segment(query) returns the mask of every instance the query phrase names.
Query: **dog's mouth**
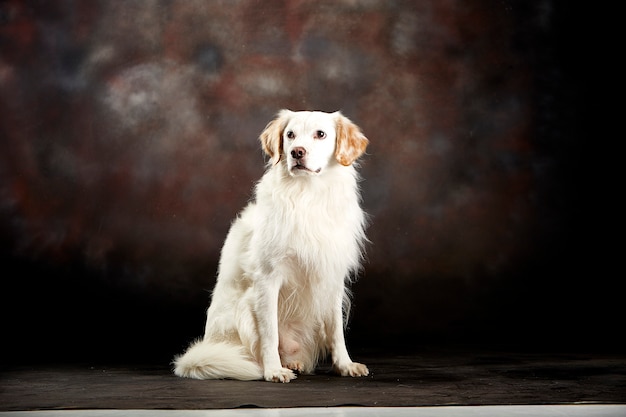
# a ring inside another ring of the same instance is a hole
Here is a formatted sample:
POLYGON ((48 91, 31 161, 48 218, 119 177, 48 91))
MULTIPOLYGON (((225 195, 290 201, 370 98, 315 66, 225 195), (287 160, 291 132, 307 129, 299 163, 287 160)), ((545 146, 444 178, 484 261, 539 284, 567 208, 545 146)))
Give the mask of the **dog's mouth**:
POLYGON ((296 163, 292 166, 291 170, 292 172, 297 171, 301 171, 315 174, 319 174, 321 172, 321 168, 314 170, 309 169, 309 168, 298 161, 296 161, 296 163))

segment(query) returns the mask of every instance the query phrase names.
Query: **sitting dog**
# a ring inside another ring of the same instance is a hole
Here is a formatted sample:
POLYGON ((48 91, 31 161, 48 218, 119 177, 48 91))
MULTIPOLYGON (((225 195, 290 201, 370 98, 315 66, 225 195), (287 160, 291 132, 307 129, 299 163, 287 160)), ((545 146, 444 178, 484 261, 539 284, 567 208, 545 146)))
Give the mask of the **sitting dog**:
POLYGON ((191 345, 184 354, 174 359, 175 374, 182 377, 213 379, 265 380, 284 383, 296 378, 296 373, 311 374, 320 360, 330 353, 334 372, 344 376, 365 376, 370 373, 365 365, 352 361, 345 344, 344 325, 350 305, 350 293, 347 286, 358 270, 362 261, 365 236, 366 216, 361 207, 357 172, 353 164, 364 152, 369 142, 358 127, 339 112, 331 113, 281 110, 260 135, 263 150, 270 157, 266 171, 256 186, 254 198, 233 222, 222 249, 217 280, 208 310, 204 337, 191 345))

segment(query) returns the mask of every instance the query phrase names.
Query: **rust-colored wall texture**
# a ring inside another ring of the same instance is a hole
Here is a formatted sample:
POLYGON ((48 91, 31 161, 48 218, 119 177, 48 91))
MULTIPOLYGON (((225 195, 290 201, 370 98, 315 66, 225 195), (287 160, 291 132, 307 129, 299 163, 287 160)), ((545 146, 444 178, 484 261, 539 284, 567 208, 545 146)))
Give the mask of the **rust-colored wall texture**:
POLYGON ((231 220, 245 204, 266 163, 256 137, 278 109, 341 111, 362 127, 372 144, 361 164, 363 204, 372 217, 367 262, 354 288, 355 300, 348 335, 352 345, 385 347, 419 343, 494 343, 533 344, 582 342, 572 334, 584 329, 584 342, 612 343, 616 311, 593 245, 586 244, 585 185, 580 170, 586 123, 578 104, 584 102, 585 86, 580 84, 589 48, 561 32, 577 26, 568 20, 569 2, 548 1, 456 0, 393 1, 375 0, 308 1, 302 0, 236 1, 147 0, 139 1, 0 2, 0 211, 3 317, 7 321, 4 348, 17 357, 43 338, 48 338, 44 358, 79 358, 156 354, 169 357, 201 334, 220 249, 231 220))

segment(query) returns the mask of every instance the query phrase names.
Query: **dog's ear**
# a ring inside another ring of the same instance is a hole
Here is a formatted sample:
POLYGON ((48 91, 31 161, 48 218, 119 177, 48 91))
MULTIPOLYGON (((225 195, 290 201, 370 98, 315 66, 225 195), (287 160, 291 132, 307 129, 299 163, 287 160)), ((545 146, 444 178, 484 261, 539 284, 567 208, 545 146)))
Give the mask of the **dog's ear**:
POLYGON ((284 129, 292 113, 291 111, 283 109, 279 112, 275 118, 269 122, 259 137, 264 151, 271 159, 273 164, 277 164, 281 159, 283 150, 282 147, 282 137, 284 129))
POLYGON ((336 130, 336 144, 335 157, 338 162, 345 166, 349 166, 364 153, 370 141, 364 136, 359 127, 339 112, 335 112, 336 130))

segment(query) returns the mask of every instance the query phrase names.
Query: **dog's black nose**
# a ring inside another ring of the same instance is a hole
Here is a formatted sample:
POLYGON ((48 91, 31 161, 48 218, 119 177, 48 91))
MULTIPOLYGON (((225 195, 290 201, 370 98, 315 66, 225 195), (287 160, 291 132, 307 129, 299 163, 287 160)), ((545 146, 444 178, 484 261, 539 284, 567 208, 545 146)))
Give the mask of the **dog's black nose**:
POLYGON ((302 147, 296 147, 291 150, 291 155, 293 158, 298 160, 302 158, 306 155, 306 150, 302 147))

